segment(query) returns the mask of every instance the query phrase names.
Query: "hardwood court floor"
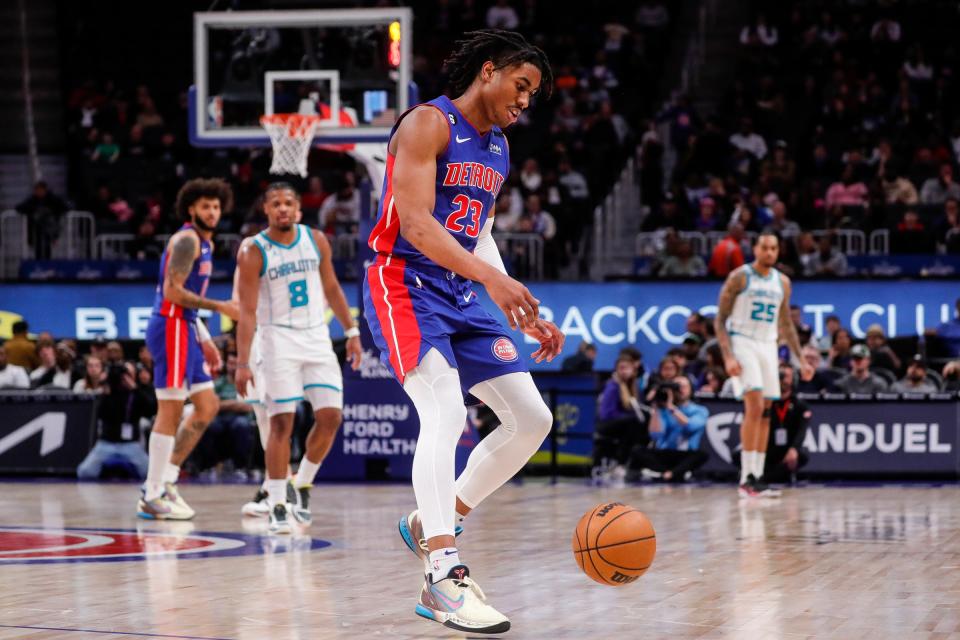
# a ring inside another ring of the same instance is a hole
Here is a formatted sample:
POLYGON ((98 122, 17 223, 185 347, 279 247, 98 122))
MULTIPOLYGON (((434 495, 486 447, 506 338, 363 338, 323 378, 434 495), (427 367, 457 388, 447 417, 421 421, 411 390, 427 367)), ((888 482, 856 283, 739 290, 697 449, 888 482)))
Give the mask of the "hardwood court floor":
MULTIPOLYGON (((845 488, 814 486, 790 490, 780 502, 740 502, 730 486, 603 489, 572 483, 556 485, 530 483, 503 487, 468 519, 460 550, 491 601, 511 618, 513 627, 506 637, 558 639, 745 638, 960 638, 960 489, 899 486, 845 488), (601 501, 621 500, 646 512, 658 531, 658 555, 650 571, 635 583, 617 589, 596 584, 580 573, 570 551, 571 532, 580 515, 601 501)), ((204 637, 221 639, 448 638, 465 637, 413 614, 421 583, 420 566, 396 535, 396 520, 413 506, 412 489, 399 485, 320 485, 313 490, 315 520, 309 535, 333 544, 313 551, 306 537, 272 543, 266 535, 249 544, 267 553, 196 558, 166 556, 142 561, 10 564, 11 546, 0 544, 0 638, 204 637)), ((132 516, 137 489, 133 484, 0 483, 0 532, 19 526, 57 531, 68 528, 122 529, 182 536, 190 532, 263 534, 263 524, 242 522, 238 507, 254 493, 250 486, 183 485, 183 493, 199 513, 192 524, 139 522, 132 516)))

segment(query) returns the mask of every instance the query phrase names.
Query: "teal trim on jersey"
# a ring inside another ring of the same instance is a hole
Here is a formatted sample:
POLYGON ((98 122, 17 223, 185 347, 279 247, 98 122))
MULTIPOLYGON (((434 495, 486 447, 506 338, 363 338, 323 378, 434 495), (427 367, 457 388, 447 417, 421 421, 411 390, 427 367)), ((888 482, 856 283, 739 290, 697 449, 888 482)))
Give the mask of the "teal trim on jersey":
POLYGON ((304 396, 298 396, 296 397, 285 398, 272 400, 272 402, 277 403, 283 403, 299 401, 304 400, 304 396))
POLYGON ((259 275, 261 277, 266 273, 267 265, 268 260, 266 251, 261 244, 254 239, 252 242, 259 250, 261 254, 262 260, 262 266, 259 275))
POLYGON ((262 403, 258 400, 245 400, 243 401, 245 404, 252 405, 258 405, 262 403))
POLYGON ((763 396, 763 399, 766 400, 778 401, 781 399, 780 396, 763 396))
POLYGON ((318 259, 322 260, 322 254, 317 244, 314 236, 311 229, 308 228, 306 232, 309 239, 310 239, 311 243, 316 251, 318 259))
POLYGON ((748 264, 748 269, 745 271, 746 279, 744 286, 738 294, 744 292, 748 290, 750 285, 751 273, 754 270, 748 264))
POLYGON ((311 325, 304 327, 297 327, 292 325, 286 324, 274 323, 270 322, 262 326, 269 326, 283 328, 287 329, 304 330, 308 330, 327 326, 326 323, 311 325))
POLYGON ((295 247, 298 243, 300 239, 301 235, 301 225, 297 225, 297 232, 296 237, 292 243, 288 245, 285 245, 276 241, 272 239, 268 236, 266 231, 261 232, 259 235, 272 244, 280 248, 285 249, 291 249, 295 247))
POLYGON ((336 386, 328 384, 320 383, 313 383, 311 384, 304 385, 304 390, 312 388, 324 388, 339 392, 342 392, 342 389, 336 386))
POLYGON ((751 272, 758 278, 762 280, 770 280, 773 276, 777 272, 775 268, 771 268, 770 272, 767 276, 763 276, 758 273, 751 263, 748 267, 751 272))

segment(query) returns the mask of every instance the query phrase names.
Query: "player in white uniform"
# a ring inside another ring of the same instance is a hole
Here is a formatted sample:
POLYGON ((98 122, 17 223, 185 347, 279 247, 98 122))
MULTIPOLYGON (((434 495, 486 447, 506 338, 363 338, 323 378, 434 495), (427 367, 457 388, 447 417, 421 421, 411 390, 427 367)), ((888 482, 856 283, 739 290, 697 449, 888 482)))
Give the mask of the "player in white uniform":
POLYGON ((270 530, 277 533, 290 533, 289 513, 303 524, 310 524, 309 489, 321 463, 331 447, 342 418, 343 391, 340 365, 333 351, 325 316, 328 304, 346 332, 348 360, 356 370, 362 355, 358 330, 351 317, 349 307, 334 271, 330 246, 324 234, 296 222, 300 215, 299 194, 287 183, 270 184, 264 196, 264 208, 269 225, 267 230, 242 242, 238 257, 240 316, 237 331, 238 367, 236 382, 238 393, 246 396, 248 384, 254 377, 251 347, 256 328, 262 362, 257 381, 270 421, 270 433, 265 450, 270 530), (305 399, 312 404, 316 421, 307 438, 305 454, 289 487, 287 479, 294 414, 298 403, 305 399))
POLYGON ((720 293, 715 328, 727 372, 733 378, 737 396, 744 401, 744 412, 741 426, 742 460, 739 494, 743 497, 757 496, 777 497, 779 492, 769 487, 762 479, 770 424, 770 410, 772 401, 780 398, 778 362, 778 338, 783 339, 802 364, 801 375, 805 381, 813 377, 813 368, 800 357, 801 344, 789 314, 791 280, 774 268, 779 252, 779 238, 770 232, 759 235, 754 246, 754 262, 740 267, 729 274, 720 293))

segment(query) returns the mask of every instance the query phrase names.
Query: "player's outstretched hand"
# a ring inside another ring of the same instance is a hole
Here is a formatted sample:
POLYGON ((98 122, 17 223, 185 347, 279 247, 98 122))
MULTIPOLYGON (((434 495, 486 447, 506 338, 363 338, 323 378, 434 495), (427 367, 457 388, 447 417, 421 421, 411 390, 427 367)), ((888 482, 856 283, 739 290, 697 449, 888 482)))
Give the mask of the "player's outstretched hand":
POLYGON ((201 343, 204 359, 210 370, 212 376, 216 376, 222 367, 222 362, 220 352, 215 343, 211 340, 207 340, 201 343))
POLYGON ((359 337, 352 337, 347 340, 346 345, 346 359, 351 365, 352 370, 357 371, 361 364, 363 355, 361 342, 359 337))
POLYGON ((242 398, 247 396, 248 386, 253 380, 253 374, 248 364, 244 366, 238 366, 235 376, 235 385, 238 396, 242 398))
POLYGON ((239 302, 232 300, 221 301, 217 310, 220 313, 229 317, 236 322, 239 318, 239 302))
POLYGON ((725 370, 728 376, 733 377, 741 375, 742 371, 741 365, 733 356, 724 358, 724 362, 725 370))
POLYGON ((810 381, 814 376, 815 370, 809 363, 803 362, 800 368, 800 372, 801 380, 806 381, 810 381))
POLYGON ((504 274, 496 272, 494 277, 484 284, 489 296, 505 315, 511 329, 519 328, 523 330, 534 326, 539 316, 539 302, 523 284, 504 274))
POLYGON ((538 341, 541 346, 530 356, 538 363, 542 362, 545 358, 549 363, 558 355, 562 352, 565 340, 565 336, 555 324, 541 318, 536 321, 533 327, 526 328, 522 332, 538 341))

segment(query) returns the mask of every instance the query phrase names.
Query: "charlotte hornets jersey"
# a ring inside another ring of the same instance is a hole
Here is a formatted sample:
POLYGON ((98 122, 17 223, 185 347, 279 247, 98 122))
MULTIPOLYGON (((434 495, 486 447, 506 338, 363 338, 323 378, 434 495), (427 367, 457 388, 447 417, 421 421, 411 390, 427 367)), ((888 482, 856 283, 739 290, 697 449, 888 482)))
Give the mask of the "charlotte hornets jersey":
MULTIPOLYGON (((195 261, 190 273, 184 283, 185 289, 204 297, 212 270, 212 243, 203 239, 198 233, 201 248, 199 258, 195 261)), ((152 313, 170 318, 182 318, 192 321, 197 318, 197 310, 183 307, 165 299, 163 293, 166 266, 169 258, 169 245, 164 251, 160 262, 159 279, 155 294, 155 300, 152 313)), ((192 225, 188 223, 182 226, 178 231, 189 230, 195 231, 192 225)))
POLYGON ((263 264, 260 272, 259 293, 256 318, 258 327, 263 328, 271 326, 298 329, 327 329, 325 319, 326 301, 319 271, 321 255, 309 227, 297 224, 295 240, 289 245, 281 244, 270 238, 265 231, 255 235, 252 241, 260 250, 263 264))
POLYGON ((781 276, 778 270, 772 268, 766 277, 761 276, 750 264, 745 267, 747 282, 745 287, 736 297, 731 315, 728 319, 728 329, 731 335, 739 335, 761 342, 776 342, 778 338, 778 323, 780 308, 784 297, 781 276))
MULTIPOLYGON (((459 111, 449 98, 441 96, 424 104, 439 110, 449 124, 449 139, 446 149, 437 157, 434 217, 466 250, 472 252, 476 245, 479 234, 495 203, 509 170, 509 151, 503 132, 496 126, 483 136, 459 111)), ((392 176, 395 156, 388 154, 386 173, 381 196, 378 220, 371 233, 367 244, 377 253, 402 259, 408 263, 435 264, 399 234, 400 224, 393 195, 394 187, 392 176)), ((394 126, 391 137, 396 131, 407 111, 394 126)))

